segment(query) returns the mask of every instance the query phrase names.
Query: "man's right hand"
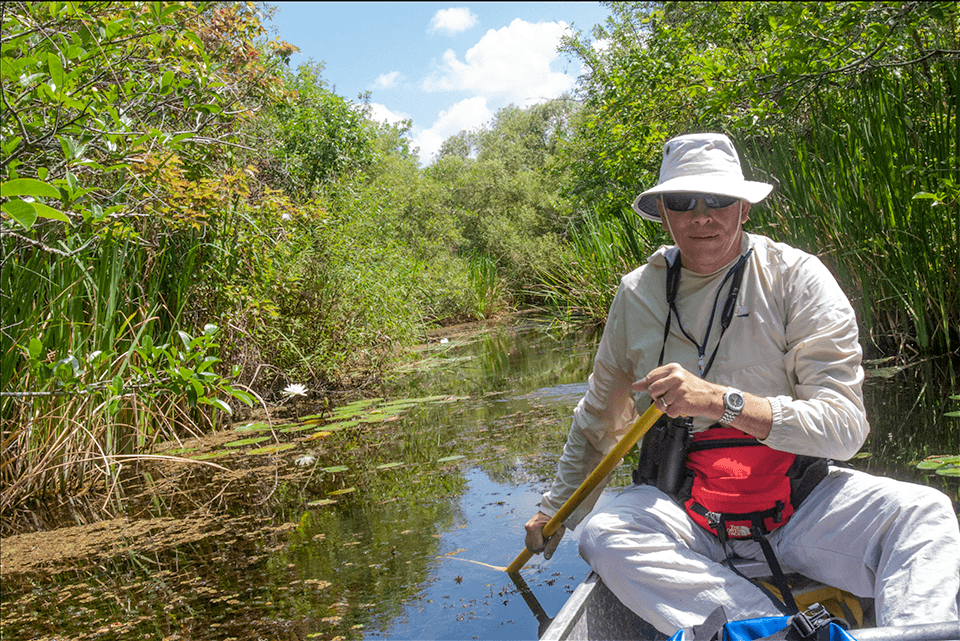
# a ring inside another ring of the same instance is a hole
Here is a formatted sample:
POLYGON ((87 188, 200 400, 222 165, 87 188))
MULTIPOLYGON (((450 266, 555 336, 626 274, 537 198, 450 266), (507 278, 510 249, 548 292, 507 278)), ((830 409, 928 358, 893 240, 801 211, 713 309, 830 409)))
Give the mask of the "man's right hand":
POLYGON ((530 519, 525 525, 526 534, 525 539, 525 545, 528 550, 535 554, 543 553, 546 560, 551 558, 565 532, 565 526, 561 525, 555 533, 545 541, 543 537, 543 528, 547 524, 551 517, 539 511, 535 516, 530 519))

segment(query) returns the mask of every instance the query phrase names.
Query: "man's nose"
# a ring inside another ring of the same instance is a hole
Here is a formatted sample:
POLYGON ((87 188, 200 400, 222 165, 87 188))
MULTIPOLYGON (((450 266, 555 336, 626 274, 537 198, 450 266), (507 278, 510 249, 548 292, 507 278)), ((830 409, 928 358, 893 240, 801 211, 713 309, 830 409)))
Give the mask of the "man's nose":
POLYGON ((695 206, 692 212, 692 222, 703 223, 709 221, 712 217, 712 210, 707 207, 702 198, 698 198, 695 206))

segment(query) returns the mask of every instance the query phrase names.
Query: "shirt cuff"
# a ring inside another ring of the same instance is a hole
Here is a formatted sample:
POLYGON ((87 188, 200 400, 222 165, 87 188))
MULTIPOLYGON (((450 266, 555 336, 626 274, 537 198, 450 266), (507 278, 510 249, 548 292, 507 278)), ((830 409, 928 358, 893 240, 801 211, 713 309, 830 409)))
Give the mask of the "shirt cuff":
POLYGON ((771 406, 772 414, 772 422, 770 431, 765 439, 759 439, 763 442, 766 441, 783 427, 783 411, 782 402, 780 397, 766 397, 771 406))

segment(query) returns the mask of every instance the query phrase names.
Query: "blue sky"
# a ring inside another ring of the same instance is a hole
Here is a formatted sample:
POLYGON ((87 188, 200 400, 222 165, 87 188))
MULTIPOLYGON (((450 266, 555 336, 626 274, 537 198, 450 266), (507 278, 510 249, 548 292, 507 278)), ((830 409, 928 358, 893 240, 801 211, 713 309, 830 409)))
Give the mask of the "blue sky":
POLYGON ((324 63, 323 77, 339 96, 356 101, 360 93, 369 91, 374 118, 394 122, 407 117, 413 121, 411 136, 423 162, 428 164, 446 137, 486 124, 500 108, 512 104, 525 107, 560 95, 573 89, 581 68, 579 62, 557 52, 560 37, 570 28, 589 33, 594 24, 602 23, 610 12, 595 2, 480 2, 456 4, 425 2, 279 2, 272 22, 276 37, 301 49, 291 60, 292 67, 310 59, 324 63))

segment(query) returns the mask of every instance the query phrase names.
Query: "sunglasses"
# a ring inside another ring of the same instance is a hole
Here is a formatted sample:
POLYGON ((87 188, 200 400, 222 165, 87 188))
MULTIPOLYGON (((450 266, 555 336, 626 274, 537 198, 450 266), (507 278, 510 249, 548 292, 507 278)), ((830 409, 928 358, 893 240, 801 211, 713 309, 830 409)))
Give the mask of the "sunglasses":
POLYGON ((720 209, 728 207, 740 199, 733 197, 709 194, 691 193, 668 193, 661 196, 664 206, 671 211, 684 212, 693 210, 696 206, 697 202, 702 200, 706 207, 710 209, 720 209))

